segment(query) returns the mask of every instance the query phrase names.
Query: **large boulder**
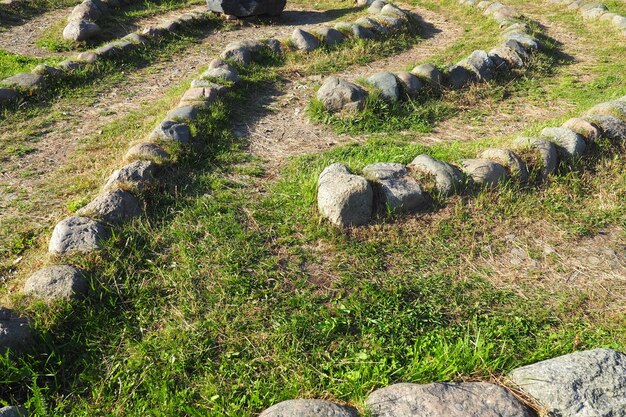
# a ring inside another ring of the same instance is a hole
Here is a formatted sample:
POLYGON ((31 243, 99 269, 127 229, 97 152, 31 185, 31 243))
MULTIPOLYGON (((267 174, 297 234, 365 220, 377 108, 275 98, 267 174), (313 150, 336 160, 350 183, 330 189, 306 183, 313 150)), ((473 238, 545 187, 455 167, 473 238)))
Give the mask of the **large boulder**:
POLYGON ((207 0, 207 4, 210 11, 212 11, 242 18, 244 17, 257 16, 277 16, 282 13, 286 5, 286 0, 207 0))
POLYGON ((20 352, 28 349, 32 343, 32 333, 27 319, 21 316, 13 310, 4 307, 0 307, 0 354, 4 354, 7 350, 11 350, 13 352, 20 352))
POLYGON ((509 379, 528 395, 534 398, 547 409, 550 415, 568 417, 614 417, 626 415, 626 355, 610 349, 596 349, 587 351, 577 352, 516 369, 509 374, 509 379))
POLYGON ((54 229, 49 244, 49 253, 61 255, 71 253, 87 253, 101 249, 102 241, 108 238, 109 234, 103 224, 88 218, 84 217, 73 216, 62 221, 57 224, 54 229))
POLYGON ((325 400, 309 399, 296 399, 281 402, 267 409, 261 413, 259 417, 358 417, 357 411, 350 407, 342 406, 336 404, 325 400))
POLYGON ((85 272, 77 268, 67 265, 56 265, 39 270, 32 274, 26 282, 24 288, 25 293, 48 299, 63 299, 74 298, 89 291, 89 285, 85 279, 85 272))
POLYGON ((338 226, 343 227, 363 225, 370 220, 373 210, 373 189, 367 180, 360 176, 352 175, 344 165, 337 163, 329 166, 323 170, 318 179, 318 208, 322 216, 338 226))
POLYGON ((374 186, 376 205, 384 211, 399 212, 408 212, 413 211, 426 204, 427 200, 426 196, 422 189, 415 179, 410 176, 408 168, 401 164, 393 163, 375 163, 367 166, 363 169, 363 175, 372 182, 374 186))
POLYGON ((332 76, 327 78, 317 93, 317 97, 323 104, 326 109, 333 112, 345 110, 352 111, 358 111, 363 109, 367 97, 367 93, 364 89, 353 83, 332 76))
POLYGON ((408 167, 420 174, 426 175, 434 178, 435 184, 435 189, 440 193, 444 195, 450 195, 462 190, 464 183, 464 177, 461 171, 457 168, 444 162, 431 157, 425 154, 417 156, 409 165, 408 167))
POLYGON ((512 394, 502 387, 493 384, 482 382, 469 382, 467 383, 437 383, 422 385, 406 383, 395 384, 372 392, 366 400, 366 405, 372 417, 508 417, 532 417, 534 413, 517 400, 512 394))

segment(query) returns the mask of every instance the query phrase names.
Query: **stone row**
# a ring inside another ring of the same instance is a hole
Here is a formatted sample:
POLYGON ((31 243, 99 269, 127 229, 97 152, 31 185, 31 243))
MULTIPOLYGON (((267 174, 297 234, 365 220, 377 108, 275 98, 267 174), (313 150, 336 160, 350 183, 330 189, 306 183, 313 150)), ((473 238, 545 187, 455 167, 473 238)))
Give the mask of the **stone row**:
POLYGON ((102 59, 109 59, 139 47, 143 47, 152 39, 191 25, 195 25, 207 21, 210 16, 210 13, 193 12, 183 14, 176 18, 155 26, 149 26, 138 32, 129 34, 117 40, 108 43, 92 51, 82 52, 73 59, 66 60, 54 66, 40 64, 30 72, 19 73, 0 81, 0 105, 13 101, 21 97, 28 97, 45 88, 49 80, 71 75, 75 71, 82 70, 102 59))
MULTIPOLYGON (((521 15, 514 9, 499 2, 467 0, 461 0, 460 3, 483 10, 484 16, 491 16, 499 25, 501 29, 502 43, 489 51, 477 50, 456 64, 450 65, 443 71, 428 63, 417 66, 410 72, 379 72, 366 79, 367 85, 375 88, 383 99, 390 102, 397 102, 404 97, 415 98, 432 88, 443 88, 460 89, 466 87, 472 83, 493 80, 498 74, 505 74, 515 68, 521 68, 529 62, 532 53, 540 48, 540 43, 531 33, 530 27, 521 19, 521 15)), ((349 81, 330 76, 324 82, 318 91, 317 98, 328 111, 335 112, 348 111, 352 112, 364 109, 369 92, 365 88, 349 81)))
POLYGON ((95 22, 107 14, 111 8, 118 8, 135 3, 139 3, 139 0, 83 0, 81 3, 74 7, 67 19, 68 23, 65 27, 62 34, 64 39, 74 41, 83 41, 94 37, 101 33, 101 27, 95 22))
POLYGON ((467 189, 484 187, 492 188, 512 180, 523 184, 529 181, 529 174, 535 174, 539 180, 544 180, 554 173, 560 163, 568 163, 583 156, 594 142, 603 136, 618 145, 626 145, 626 96, 620 99, 599 104, 587 111, 582 117, 568 120, 560 127, 546 127, 537 138, 519 137, 513 143, 512 149, 502 148, 486 149, 474 159, 463 159, 458 167, 423 154, 418 156, 407 166, 394 163, 374 163, 365 167, 361 175, 352 174, 346 166, 340 163, 333 164, 324 169, 318 178, 318 208, 322 217, 339 227, 366 225, 378 212, 392 211, 398 213, 412 212, 427 207, 432 200, 431 194, 446 196, 462 192, 467 189))
MULTIPOLYGON (((563 417, 613 417, 626 415, 626 354, 610 349, 594 349, 569 354, 515 369, 507 375, 507 384, 534 401, 536 407, 544 410, 548 415, 563 417)), ((535 417, 538 413, 533 408, 519 400, 507 387, 485 382, 444 382, 427 384, 399 383, 375 390, 365 400, 366 415, 372 417, 430 417, 435 416, 458 417, 535 417)), ((359 417, 355 408, 325 400, 313 399, 296 399, 281 402, 262 412, 259 417, 359 417)))
POLYGON ((626 37, 626 16, 611 12, 605 4, 586 0, 549 0, 551 3, 558 4, 565 6, 570 10, 577 11, 585 19, 591 19, 607 21, 626 37))
POLYGON ((373 39, 381 39, 389 36, 404 29, 410 28, 413 24, 410 13, 403 10, 382 0, 375 0, 369 4, 368 12, 373 17, 362 17, 352 23, 346 22, 340 22, 331 27, 323 27, 312 33, 296 27, 291 37, 290 41, 294 48, 306 52, 310 52, 324 45, 329 46, 335 46, 351 38, 368 40, 373 39))

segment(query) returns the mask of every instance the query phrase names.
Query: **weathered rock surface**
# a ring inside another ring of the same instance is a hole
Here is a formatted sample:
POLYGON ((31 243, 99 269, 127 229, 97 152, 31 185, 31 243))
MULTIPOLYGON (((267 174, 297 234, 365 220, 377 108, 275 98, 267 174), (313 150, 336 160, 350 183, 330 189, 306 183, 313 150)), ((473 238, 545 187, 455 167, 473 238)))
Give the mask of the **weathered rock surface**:
POLYGON ((558 165, 558 156, 556 147, 552 142, 539 138, 519 137, 514 141, 514 145, 521 150, 532 150, 538 153, 542 166, 541 173, 542 179, 553 173, 556 169, 558 165))
POLYGON ((222 79, 236 84, 240 80, 238 72, 236 68, 227 64, 217 66, 212 66, 200 75, 204 78, 215 79, 219 80, 222 79))
POLYGON ((153 183, 157 166, 154 162, 141 160, 139 161, 135 161, 115 171, 109 178, 103 189, 122 188, 129 188, 141 191, 143 190, 153 183))
POLYGON ((411 70, 411 73, 422 79, 426 81, 431 85, 438 86, 442 84, 443 80, 443 75, 434 65, 426 63, 428 64, 423 64, 416 67, 411 70))
POLYGON ((531 36, 523 32, 519 31, 512 31, 506 32, 503 36, 504 42, 511 40, 515 41, 521 45, 528 50, 538 50, 540 46, 539 42, 531 36))
POLYGON ((476 76, 474 72, 469 70, 465 67, 461 65, 452 65, 448 70, 446 78, 446 82, 449 87, 455 89, 459 89, 463 88, 475 80, 476 76))
POLYGON ((252 61, 252 55, 250 51, 246 48, 239 46, 228 45, 220 54, 220 58, 233 61, 245 65, 249 65, 252 61))
POLYGON ((291 39, 296 48, 303 51, 308 52, 312 51, 320 46, 320 42, 314 35, 299 28, 296 28, 292 34, 291 39))
POLYGON ((494 63, 495 69, 500 71, 505 70, 508 68, 520 68, 524 66, 524 61, 522 57, 514 50, 505 45, 501 45, 497 47, 490 50, 488 54, 493 63, 494 63))
POLYGON ((458 168, 424 154, 418 156, 410 163, 408 167, 420 173, 425 174, 434 178, 436 186, 436 190, 443 195, 451 195, 462 190, 464 183, 464 175, 458 168))
POLYGON ((1 81, 0 84, 7 86, 11 86, 21 88, 28 90, 35 90, 41 87, 45 80, 43 75, 38 73, 28 72, 24 72, 16 74, 1 81))
POLYGON ((595 125, 583 119, 579 118, 573 118, 566 121, 561 127, 569 129, 582 136, 590 143, 598 139, 602 135, 602 131, 595 125))
POLYGON ((25 408, 16 406, 6 406, 8 407, 4 407, 0 408, 0 417, 28 417, 28 414, 25 408))
POLYGON ((483 81, 487 81, 493 79, 495 67, 493 62, 488 55, 486 51, 479 50, 472 52, 469 57, 463 60, 457 64, 469 69, 474 72, 479 80, 483 81))
POLYGON ((371 3, 371 4, 368 9, 368 12, 372 14, 379 14, 382 10, 382 9, 387 3, 384 1, 380 0, 376 0, 371 3))
POLYGON ((15 311, 4 307, 0 307, 0 354, 4 354, 8 350, 18 353, 29 349, 32 343, 32 333, 27 319, 21 316, 15 311))
POLYGON ((509 375, 510 380, 516 384, 526 393, 540 402, 553 416, 574 417, 614 417, 626 415, 626 355, 610 349, 595 349, 587 351, 577 352, 537 363, 513 370, 509 375))
POLYGON ((270 16, 279 16, 283 11, 286 4, 286 0, 207 0, 209 10, 227 15, 235 16, 240 18, 254 16, 261 16, 265 15, 270 16))
POLYGON ((50 240, 48 249, 50 253, 62 255, 75 252, 82 253, 87 253, 100 250, 102 242, 110 235, 103 224, 86 217, 72 216, 58 223, 54 229, 50 240))
POLYGON ((327 78, 317 93, 317 97, 323 104, 326 109, 330 111, 336 112, 344 110, 351 111, 363 110, 367 96, 367 92, 357 85, 341 79, 332 76, 327 78))
POLYGON ((209 80, 192 80, 192 87, 184 93, 179 104, 179 108, 188 107, 205 107, 214 101, 220 95, 220 89, 215 87, 216 84, 209 80))
POLYGON ((408 168, 401 164, 391 163, 375 163, 367 166, 363 169, 363 176, 370 180, 374 184, 375 198, 375 205, 386 211, 389 210, 393 212, 409 212, 417 209, 427 203, 427 198, 420 186, 414 178, 408 176, 409 172, 408 168))
POLYGON ((7 88, 0 88, 0 104, 5 103, 3 102, 8 102, 14 99, 19 95, 17 91, 15 89, 7 88))
POLYGON ((273 406, 262 412, 258 417, 358 417, 357 411, 349 407, 338 405, 328 401, 312 399, 310 400, 302 399, 284 401, 273 406))
POLYGON ((561 159, 569 159, 582 156, 586 150, 586 144, 583 137, 569 129, 565 128, 544 128, 541 133, 541 136, 552 142, 556 145, 557 151, 561 159))
POLYGON ((341 227, 356 226, 364 224, 370 220, 373 210, 373 191, 371 186, 365 178, 351 174, 345 166, 339 163, 328 166, 320 175, 318 181, 318 207, 322 216, 336 225, 341 227))
POLYGON ((528 181, 529 177, 527 168, 525 162, 521 160, 519 156, 510 150, 501 148, 491 148, 484 151, 480 154, 480 158, 492 160, 504 166, 508 169, 512 176, 517 178, 520 182, 524 183, 528 181))
POLYGON ((407 19, 408 15, 403 11, 396 7, 390 4, 386 4, 381 10, 380 14, 384 15, 399 19, 407 19))
POLYGON ((394 74, 389 72, 381 72, 370 76, 366 81, 371 84, 380 90, 381 97, 386 100, 392 102, 398 101, 400 98, 400 86, 398 81, 394 74))
POLYGON ((179 121, 184 121, 186 122, 195 120, 197 116, 198 111, 196 107, 190 106, 184 106, 182 107, 178 107, 168 112, 166 117, 168 120, 179 121))
POLYGON ((75 298, 86 293, 89 289, 89 285, 85 279, 85 272, 72 266, 66 265, 57 265, 45 268, 33 273, 25 283, 24 292, 39 297, 49 299, 62 299, 75 298))
POLYGON ((490 160, 484 159, 466 159, 461 162, 463 171, 471 178, 474 184, 490 187, 494 187, 509 178, 509 174, 506 168, 500 164, 490 160))
POLYGON ((120 189, 106 191, 98 196, 86 206, 78 210, 76 214, 80 216, 96 218, 106 223, 114 224, 118 224, 139 216, 141 213, 140 202, 130 193, 120 189))
POLYGON ((606 137, 614 141, 626 141, 626 121, 619 119, 615 117, 602 115, 595 115, 591 116, 587 116, 583 119, 587 120, 596 125, 602 130, 602 136, 606 137))
POLYGON ((418 77, 408 72, 399 72, 394 74, 401 85, 403 90, 409 97, 413 98, 417 97, 418 93, 422 90, 423 84, 418 77))
POLYGON ((126 153, 125 158, 128 161, 143 160, 147 160, 156 162, 160 162, 169 158, 169 154, 160 146, 156 144, 152 143, 141 143, 131 147, 126 153))
POLYGON ((75 20, 68 23, 68 25, 64 28, 63 33, 63 38, 68 40, 77 41, 81 41, 89 39, 97 35, 101 32, 101 28, 95 23, 90 21, 84 20, 75 20))
POLYGON ((496 417, 531 417, 535 415, 509 392, 500 386, 483 382, 470 382, 468 383, 436 383, 423 385, 404 383, 392 385, 375 391, 366 399, 366 404, 373 417, 496 417))
POLYGON ((355 38, 362 39, 374 39, 376 38, 376 34, 371 30, 370 29, 363 26, 356 24, 351 25, 352 34, 355 38))
POLYGON ((150 138, 153 139, 169 140, 180 143, 185 144, 189 142, 191 138, 191 130, 187 124, 169 120, 165 120, 158 125, 151 133, 150 138))
POLYGON ((612 101, 598 104, 594 106, 586 112, 586 115, 607 115, 612 116, 626 120, 626 102, 618 100, 614 100, 616 101, 612 101))
POLYGON ((324 27, 319 30, 319 35, 323 38, 325 43, 329 46, 333 46, 338 44, 344 42, 346 38, 344 34, 338 30, 332 28, 324 27))

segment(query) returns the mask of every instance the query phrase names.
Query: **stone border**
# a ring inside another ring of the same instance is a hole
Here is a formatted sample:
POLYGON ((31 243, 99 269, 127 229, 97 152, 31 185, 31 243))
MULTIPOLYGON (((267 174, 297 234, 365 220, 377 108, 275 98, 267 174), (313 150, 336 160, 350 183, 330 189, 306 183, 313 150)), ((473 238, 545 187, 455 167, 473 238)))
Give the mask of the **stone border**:
POLYGON ((595 20, 601 20, 610 22, 615 29, 621 32, 621 34, 626 38, 626 16, 625 16, 610 12, 608 8, 605 4, 596 2, 591 2, 587 0, 549 0, 550 3, 566 6, 568 10, 577 11, 584 19, 595 20))
POLYGON ((110 9, 118 9, 124 6, 138 3, 143 0, 83 0, 81 3, 74 7, 67 19, 68 23, 65 27, 62 34, 64 39, 72 41, 84 41, 100 34, 101 28, 96 22, 109 13, 110 9))
MULTIPOLYGON (((530 32, 530 28, 522 19, 522 15, 513 8, 498 2, 467 0, 460 0, 459 3, 483 10, 483 15, 492 17, 500 26, 503 42, 489 51, 477 50, 456 64, 448 66, 447 70, 442 72, 433 65, 428 63, 417 66, 410 72, 383 72, 372 75, 367 79, 367 83, 379 91, 382 98, 390 102, 396 102, 405 97, 416 98, 427 86, 438 89, 442 87, 461 89, 475 82, 485 82, 493 79, 499 74, 505 74, 515 68, 521 68, 529 63, 532 53, 540 49, 541 44, 530 32)), ((349 81, 329 76, 318 90, 317 98, 328 111, 334 112, 363 110, 369 93, 365 88, 349 81)))

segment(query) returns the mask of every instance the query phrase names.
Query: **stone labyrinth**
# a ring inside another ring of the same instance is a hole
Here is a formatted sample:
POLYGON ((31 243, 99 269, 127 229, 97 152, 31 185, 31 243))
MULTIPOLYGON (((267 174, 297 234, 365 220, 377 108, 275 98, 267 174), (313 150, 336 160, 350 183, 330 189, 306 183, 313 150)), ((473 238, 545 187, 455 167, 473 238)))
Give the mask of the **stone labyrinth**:
MULTIPOLYGON (((382 0, 315 4, 274 0, 208 0, 208 5, 194 3, 121 22, 128 9, 140 14, 148 5, 124 0, 92 0, 18 17, 27 8, 15 0, 2 5, 0 51, 32 58, 30 68, 5 69, 0 84, 1 173, 2 266, 3 304, 0 313, 0 352, 5 356, 0 371, 0 416, 65 415, 51 406, 69 392, 61 390, 38 405, 34 399, 45 391, 34 391, 15 369, 65 349, 38 315, 41 309, 68 308, 67 319, 83 300, 106 299, 97 278, 123 247, 129 254, 160 217, 172 217, 174 200, 185 195, 180 172, 191 178, 209 165, 234 184, 241 173, 226 171, 225 162, 208 159, 200 167, 189 163, 217 137, 243 144, 232 151, 261 164, 268 174, 256 185, 232 189, 251 201, 272 192, 265 182, 279 181, 294 158, 305 158, 300 168, 315 180, 307 182, 310 192, 291 187, 285 198, 305 207, 313 225, 297 227, 296 235, 311 227, 342 241, 380 235, 404 228, 420 234, 455 203, 488 211, 487 200, 506 193, 550 200, 555 186, 567 195, 591 200, 605 198, 572 188, 579 177, 594 181, 611 161, 622 161, 626 147, 626 99, 622 68, 626 61, 626 6, 579 0, 504 3, 478 0, 389 2, 382 0), (576 96, 540 101, 548 88, 536 94, 537 83, 569 91, 579 88, 577 77, 593 82, 584 58, 622 66, 612 78, 575 103, 576 96), (577 49, 578 36, 562 28, 568 25, 596 28, 617 56, 593 57, 590 49, 577 49), (395 113, 407 119, 426 109, 444 109, 429 115, 422 122, 432 124, 426 132, 392 126, 395 113), (64 46, 52 51, 29 37, 45 33, 64 46), (377 150, 358 151, 382 132, 392 138, 377 150), (571 80, 550 84, 562 67, 572 68, 571 80), (48 15, 63 16, 48 27, 28 27, 48 15), (397 141, 417 146, 386 153, 397 141), (510 103, 516 117, 502 116, 510 103), (224 112, 234 115, 230 124, 219 116, 224 112), (383 127, 364 128, 370 119, 383 127)), ((301 396, 260 398, 256 409, 221 408, 198 415, 260 415, 265 417, 444 416, 626 416, 626 355, 618 337, 612 343, 567 346, 556 356, 539 352, 490 378, 470 372, 453 375, 450 380, 419 378, 408 380, 391 376, 367 382, 367 394, 359 399, 333 391, 334 378, 325 379, 320 392, 302 387, 301 396)), ((626 276, 624 221, 611 247, 598 256, 608 278, 602 283, 622 295, 626 276)), ((618 320, 626 314, 623 298, 610 307, 618 320)), ((93 407, 93 415, 127 415, 122 411, 93 407)), ((614 192, 618 212, 626 202, 623 189, 614 192)), ((88 389, 77 396, 97 404, 88 389)), ((208 190, 192 197, 213 201, 208 190)), ((246 227, 263 228, 251 216, 246 227)), ((189 409, 176 415, 194 415, 189 409)))

